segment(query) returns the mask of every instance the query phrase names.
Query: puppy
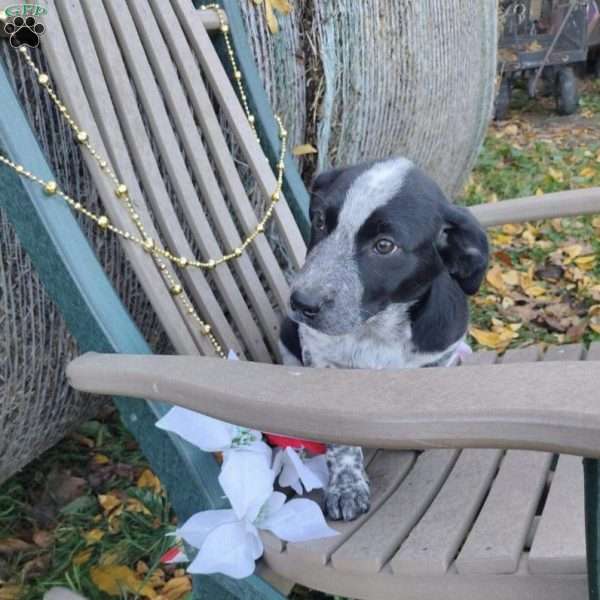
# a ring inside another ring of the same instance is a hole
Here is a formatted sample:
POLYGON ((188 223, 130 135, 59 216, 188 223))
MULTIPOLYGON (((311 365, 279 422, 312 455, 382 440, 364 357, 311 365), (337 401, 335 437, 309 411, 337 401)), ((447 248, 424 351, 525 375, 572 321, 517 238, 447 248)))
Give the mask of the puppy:
MULTIPOLYGON (((407 159, 395 158, 325 172, 317 177, 312 188, 310 211, 312 227, 306 262, 292 283, 289 316, 282 325, 281 344, 284 363, 316 367, 381 369, 444 366, 451 364, 468 327, 468 296, 478 290, 487 267, 488 247, 486 235, 474 217, 466 210, 451 204, 434 181, 407 159)), ((330 468, 330 482, 325 495, 325 508, 331 519, 352 520, 369 509, 369 486, 360 448, 333 445, 328 448, 327 457, 330 468)))

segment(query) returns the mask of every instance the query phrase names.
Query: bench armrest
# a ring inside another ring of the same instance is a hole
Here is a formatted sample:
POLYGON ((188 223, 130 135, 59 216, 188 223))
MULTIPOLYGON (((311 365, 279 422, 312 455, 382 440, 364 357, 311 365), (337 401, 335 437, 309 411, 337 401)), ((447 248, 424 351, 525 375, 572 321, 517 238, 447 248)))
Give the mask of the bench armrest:
POLYGON ((225 360, 195 356, 163 356, 100 354, 88 353, 72 362, 66 369, 71 385, 81 391, 158 400, 185 407, 228 422, 286 435, 323 441, 392 449, 455 448, 469 447, 530 449, 574 454, 592 458, 600 458, 600 363, 596 361, 552 363, 548 362, 465 367, 375 371, 361 370, 314 369, 225 360))

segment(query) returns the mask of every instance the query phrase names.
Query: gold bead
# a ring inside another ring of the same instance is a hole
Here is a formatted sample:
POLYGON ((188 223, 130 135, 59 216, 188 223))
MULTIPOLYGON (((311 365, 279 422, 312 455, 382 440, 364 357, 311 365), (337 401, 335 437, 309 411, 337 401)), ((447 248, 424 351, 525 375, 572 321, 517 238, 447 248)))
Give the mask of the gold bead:
POLYGON ((288 133, 286 129, 281 129, 280 134, 280 138, 283 139, 287 137, 288 133))
POLYGON ((271 195, 271 200, 274 202, 278 202, 280 199, 280 194, 278 190, 271 195))
POLYGON ((204 324, 202 330, 204 334, 205 335, 209 335, 211 331, 211 326, 208 324, 204 324))
POLYGON ((283 161, 280 161, 277 163, 277 167, 279 170, 283 170, 285 167, 285 165, 283 161))
POLYGON ((44 86, 48 84, 49 82, 49 78, 47 74, 43 73, 41 73, 38 77, 38 81, 40 85, 44 86))
POLYGON ((109 218, 103 215, 99 217, 97 221, 99 227, 103 228, 103 229, 107 228, 109 224, 109 218))
POLYGON ((21 165, 16 165, 15 167, 15 171, 18 173, 22 173, 24 171, 24 167, 21 165))
POLYGON ((254 124, 255 122, 255 116, 253 115, 249 115, 248 118, 248 120, 250 124, 254 124))
POLYGON ((265 229, 263 224, 262 223, 257 226, 256 231, 259 233, 264 233, 265 229))
POLYGON ((229 28, 227 24, 222 24, 220 27, 221 32, 223 33, 227 33, 229 30, 229 28))
POLYGON ((147 252, 151 252, 154 248, 155 246, 154 241, 151 237, 146 237, 144 240, 144 248, 147 252))
POLYGON ((211 259, 206 263, 206 267, 209 269, 214 269, 216 265, 216 264, 215 260, 211 259))
POLYGON ((241 71, 237 70, 234 73, 234 78, 237 80, 241 80, 242 76, 242 75, 241 71))
POLYGON ((128 196, 128 189, 126 185, 124 184, 119 184, 115 190, 115 194, 120 198, 124 198, 128 196))
POLYGON ((23 54, 27 54, 27 52, 28 52, 26 47, 25 46, 21 46, 20 51, 23 54))
POLYGON ((105 160, 101 160, 100 162, 99 160, 99 165, 101 169, 105 169, 107 166, 107 162, 105 160))
POLYGON ((239 247, 234 249, 233 253, 236 257, 240 257, 241 256, 243 252, 241 248, 240 249, 239 247))
POLYGON ((73 208, 76 210, 81 210, 82 206, 81 203, 77 202, 75 204, 74 202, 73 208))
POLYGON ((170 292, 173 296, 177 296, 181 294, 183 291, 183 289, 181 285, 177 284, 170 288, 170 292))
POLYGON ((188 259, 182 256, 183 257, 179 257, 178 262, 178 264, 182 267, 187 267, 189 262, 188 259))
POLYGON ((54 181, 48 181, 44 186, 44 193, 49 196, 52 195, 56 194, 58 187, 56 182, 54 181))
POLYGON ((88 136, 87 132, 83 131, 79 131, 77 134, 77 141, 81 143, 84 143, 88 141, 88 136))

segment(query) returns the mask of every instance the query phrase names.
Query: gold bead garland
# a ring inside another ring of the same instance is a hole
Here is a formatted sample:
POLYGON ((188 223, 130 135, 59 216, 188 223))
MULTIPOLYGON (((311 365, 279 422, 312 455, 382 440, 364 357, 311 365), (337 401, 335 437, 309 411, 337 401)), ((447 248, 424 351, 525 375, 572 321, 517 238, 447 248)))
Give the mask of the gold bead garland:
MULTIPOLYGON (((72 209, 95 222, 100 229, 109 231, 127 240, 139 245, 152 256, 168 285, 170 293, 182 304, 188 315, 198 323, 201 333, 208 337, 215 351, 220 357, 225 358, 223 349, 212 332, 211 326, 202 320, 190 302, 182 287, 175 279, 163 258, 183 269, 190 267, 211 270, 222 264, 241 257, 246 249, 258 235, 265 232, 266 225, 273 215, 275 204, 279 201, 283 184, 284 160, 286 149, 287 133, 279 117, 275 116, 281 141, 281 148, 277 168, 276 187, 270 198, 270 202, 263 216, 254 229, 240 245, 227 254, 203 261, 176 255, 158 244, 147 234, 130 198, 127 186, 120 181, 106 160, 100 156, 89 140, 89 134, 78 126, 52 87, 48 74, 41 72, 33 61, 26 47, 22 46, 19 50, 28 66, 35 72, 39 84, 43 87, 74 133, 77 142, 87 150, 96 161, 101 171, 115 183, 115 195, 122 201, 139 234, 134 234, 114 226, 106 215, 93 213, 60 189, 55 181, 45 181, 28 171, 21 165, 15 163, 0 153, 0 162, 10 167, 17 173, 40 185, 47 196, 60 196, 72 209)), ((249 124, 258 142, 261 143, 255 127, 255 118, 250 111, 241 75, 229 37, 229 30, 223 10, 216 4, 200 6, 201 10, 213 10, 217 13, 220 23, 220 30, 223 35, 234 79, 237 85, 240 100, 249 124)))

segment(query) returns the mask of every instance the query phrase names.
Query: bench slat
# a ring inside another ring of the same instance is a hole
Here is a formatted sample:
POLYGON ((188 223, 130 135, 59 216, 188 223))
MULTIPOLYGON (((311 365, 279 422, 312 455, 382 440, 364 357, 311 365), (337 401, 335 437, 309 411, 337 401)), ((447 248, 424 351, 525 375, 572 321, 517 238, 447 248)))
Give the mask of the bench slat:
POLYGON ((550 573, 554 574, 565 573, 586 573, 586 563, 584 502, 582 458, 575 456, 560 455, 548 496, 533 542, 529 556, 529 568, 532 573, 550 573))
POLYGON ((363 573, 376 572, 380 570, 424 513, 441 487, 459 455, 459 451, 449 450, 432 450, 422 453, 418 458, 414 467, 398 488, 387 500, 346 543, 332 555, 332 563, 336 570, 363 573))
POLYGON ((334 551, 374 514, 382 504, 396 488, 409 471, 415 461, 415 453, 408 451, 378 451, 368 467, 367 472, 371 481, 371 507, 368 513, 351 522, 329 522, 329 525, 339 532, 338 536, 321 540, 302 543, 293 543, 287 544, 287 552, 292 560, 297 560, 313 565, 325 565, 334 551))
POLYGON ((415 575, 446 573, 451 562, 454 558, 488 490, 502 456, 503 452, 496 450, 463 450, 442 488, 429 508, 391 561, 392 570, 396 573, 415 575))
POLYGON ((493 483, 488 497, 455 563, 458 572, 462 574, 499 574, 516 572, 528 532, 545 483, 552 458, 552 454, 526 451, 507 451, 496 478, 493 483))

